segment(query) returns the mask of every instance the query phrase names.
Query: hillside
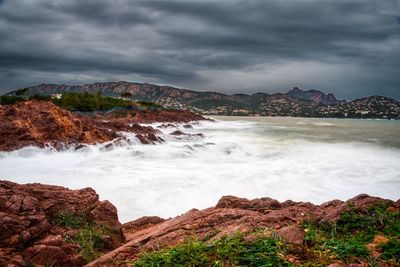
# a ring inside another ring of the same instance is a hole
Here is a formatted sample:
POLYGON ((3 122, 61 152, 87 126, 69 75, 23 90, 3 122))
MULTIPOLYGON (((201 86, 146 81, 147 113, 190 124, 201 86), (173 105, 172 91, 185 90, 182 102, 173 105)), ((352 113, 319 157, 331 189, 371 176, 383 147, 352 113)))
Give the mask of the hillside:
POLYGON ((101 92, 104 96, 123 97, 138 101, 150 101, 161 105, 167 108, 182 109, 188 109, 206 115, 245 115, 278 116, 321 117, 346 118, 373 118, 400 119, 400 102, 394 99, 378 96, 372 96, 348 102, 344 100, 338 100, 332 93, 326 93, 316 90, 303 90, 296 87, 286 93, 269 94, 260 92, 251 95, 245 94, 236 94, 230 95, 214 92, 205 91, 203 92, 145 83, 138 83, 121 81, 117 82, 96 83, 81 85, 70 85, 42 84, 10 92, 9 95, 16 95, 20 94, 31 95, 38 94, 42 95, 63 94, 71 92, 85 92, 94 93, 101 92))

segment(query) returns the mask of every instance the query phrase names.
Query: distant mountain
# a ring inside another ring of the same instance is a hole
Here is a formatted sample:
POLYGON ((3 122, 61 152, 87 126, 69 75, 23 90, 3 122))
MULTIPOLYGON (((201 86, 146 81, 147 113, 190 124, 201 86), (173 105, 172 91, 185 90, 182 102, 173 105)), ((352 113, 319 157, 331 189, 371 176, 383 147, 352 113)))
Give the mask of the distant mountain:
POLYGON ((40 94, 47 95, 71 92, 86 92, 93 93, 100 92, 104 95, 117 97, 122 96, 135 100, 156 102, 166 107, 178 109, 189 109, 204 114, 235 115, 247 115, 251 114, 265 116, 295 116, 318 117, 368 117, 391 118, 400 118, 400 105, 397 100, 376 96, 355 100, 349 103, 344 100, 338 100, 332 93, 326 94, 317 90, 303 90, 297 87, 286 93, 267 94, 262 92, 253 94, 237 94, 229 95, 215 92, 203 91, 195 91, 187 89, 181 89, 169 86, 163 86, 145 83, 139 83, 121 81, 117 82, 111 82, 75 85, 42 84, 10 92, 9 95, 15 95, 21 93, 28 95, 40 94))
MULTIPOLYGON (((162 86, 145 83, 138 83, 119 81, 121 82, 92 83, 94 84, 75 85, 41 84, 36 86, 28 87, 28 94, 42 94, 47 95, 56 93, 77 92, 91 92, 89 93, 101 92, 106 95, 114 96, 118 96, 124 93, 130 93, 132 98, 140 100, 153 101, 157 102, 167 98, 179 99, 184 102, 194 102, 194 104, 203 102, 202 100, 221 102, 226 102, 234 105, 243 106, 250 106, 268 98, 274 98, 283 96, 287 97, 291 97, 296 99, 310 101, 317 104, 335 104, 339 102, 333 94, 326 94, 320 91, 314 90, 304 91, 296 87, 285 94, 278 93, 274 94, 258 93, 252 95, 242 94, 237 94, 229 95, 213 92, 203 92, 176 88, 169 86, 162 86)), ((15 94, 15 91, 8 94, 15 94)))
POLYGON ((338 101, 334 95, 330 93, 329 94, 325 94, 321 91, 313 90, 304 91, 298 88, 299 87, 295 87, 287 93, 285 94, 292 97, 311 101, 318 104, 323 104, 334 105, 338 103, 339 102, 344 102, 342 101, 338 101))

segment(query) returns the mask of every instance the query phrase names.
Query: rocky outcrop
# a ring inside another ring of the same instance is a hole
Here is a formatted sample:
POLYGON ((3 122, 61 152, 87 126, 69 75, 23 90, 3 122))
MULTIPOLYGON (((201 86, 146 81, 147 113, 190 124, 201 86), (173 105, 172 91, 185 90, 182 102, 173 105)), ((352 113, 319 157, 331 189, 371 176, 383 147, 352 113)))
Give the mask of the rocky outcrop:
POLYGON ((89 188, 77 190, 70 190, 64 187, 36 184, 21 185, 6 181, 0 181, 0 266, 24 266, 30 264, 34 264, 38 266, 81 266, 85 263, 84 259, 80 254, 80 247, 75 243, 70 241, 79 234, 79 227, 83 227, 83 224, 106 229, 99 242, 103 243, 104 252, 119 247, 125 240, 115 207, 107 201, 99 201, 99 197, 93 189, 89 188), (81 220, 81 225, 72 225, 77 223, 77 219, 81 220))
MULTIPOLYGON (((307 253, 307 230, 304 226, 304 222, 315 222, 319 224, 339 223, 341 219, 340 215, 347 211, 368 212, 372 206, 383 205, 387 211, 397 215, 400 208, 400 201, 395 202, 362 194, 346 201, 335 200, 319 205, 315 205, 307 202, 279 201, 269 198, 248 199, 229 196, 222 197, 216 206, 201 210, 193 209, 178 217, 167 219, 163 219, 155 216, 145 217, 121 225, 118 220, 116 208, 109 201, 100 201, 95 191, 90 188, 71 190, 57 186, 34 184, 21 185, 6 181, 0 181, 0 266, 24 266, 31 263, 37 266, 82 266, 87 263, 87 266, 127 266, 147 251, 158 250, 179 244, 193 237, 208 242, 213 242, 241 231, 247 243, 255 239, 254 231, 264 236, 276 236, 292 245, 300 253, 307 253), (97 237, 101 243, 99 254, 93 254, 98 258, 88 263, 81 243, 75 242, 82 234, 82 228, 88 225, 107 230, 97 237), (80 218, 80 222, 77 226, 74 218, 80 218)), ((376 235, 366 247, 373 257, 378 257, 383 253, 382 246, 389 243, 388 237, 376 235)), ((333 266, 344 266, 339 259, 327 262, 333 266)), ((295 263, 300 263, 294 254, 289 257, 295 263)))
POLYGON ((298 202, 288 201, 282 202, 269 198, 263 198, 250 200, 231 196, 223 196, 215 207, 202 210, 193 209, 180 216, 166 220, 155 217, 145 217, 123 225, 127 243, 115 250, 92 262, 87 266, 123 266, 126 260, 133 261, 142 251, 157 250, 181 243, 191 237, 195 237, 201 240, 217 240, 225 236, 238 232, 249 233, 257 229, 265 229, 264 234, 269 236, 273 232, 285 240, 296 245, 304 244, 306 234, 304 228, 300 226, 303 221, 334 222, 340 219, 339 215, 350 208, 362 211, 378 203, 385 203, 395 208, 397 204, 392 201, 365 195, 360 195, 345 202, 336 200, 319 205, 315 205, 307 202, 298 202))
POLYGON ((119 116, 123 116, 123 121, 129 120, 130 122, 141 123, 152 123, 156 122, 177 123, 188 123, 194 121, 205 120, 207 119, 200 115, 187 110, 141 110, 133 112, 128 110, 126 111, 120 111, 112 112, 103 116, 103 117, 108 118, 114 119, 119 116))
POLYGON ((307 91, 302 90, 297 87, 295 87, 286 94, 289 96, 294 97, 300 99, 311 101, 316 104, 321 104, 334 105, 338 103, 344 101, 338 101, 334 95, 330 93, 326 94, 320 91, 314 90, 305 90, 307 91))
POLYGON ((40 147, 50 146, 59 150, 65 148, 74 147, 78 148, 83 144, 91 144, 102 143, 113 140, 124 139, 120 132, 130 132, 135 133, 137 138, 144 144, 159 142, 163 141, 158 135, 159 131, 149 126, 142 126, 137 123, 168 122, 179 122, 186 123, 193 120, 199 120, 204 118, 189 111, 170 111, 166 110, 160 111, 136 111, 133 116, 131 112, 115 113, 105 115, 101 114, 96 116, 85 116, 77 115, 61 108, 50 102, 42 101, 27 101, 9 105, 0 105, 0 151, 9 151, 32 145, 40 147))

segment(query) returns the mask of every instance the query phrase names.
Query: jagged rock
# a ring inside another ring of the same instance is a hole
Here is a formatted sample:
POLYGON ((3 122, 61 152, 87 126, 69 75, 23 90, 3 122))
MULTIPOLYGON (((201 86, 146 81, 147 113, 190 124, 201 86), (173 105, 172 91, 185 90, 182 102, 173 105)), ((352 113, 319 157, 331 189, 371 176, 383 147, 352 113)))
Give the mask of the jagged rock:
MULTIPOLYGON (((66 242, 64 238, 76 235, 79 230, 66 227, 54 223, 60 213, 67 211, 76 215, 84 215, 86 220, 95 225, 101 225, 110 230, 108 235, 101 238, 106 254, 91 262, 86 266, 125 266, 134 260, 144 251, 163 249, 180 243, 192 237, 209 242, 220 239, 225 236, 241 232, 245 235, 245 241, 251 242, 259 232, 254 232, 255 229, 265 229, 261 234, 265 236, 275 235, 301 249, 305 239, 305 231, 299 224, 305 221, 334 222, 350 207, 359 211, 363 211, 379 203, 386 203, 389 210, 397 211, 397 202, 364 195, 357 196, 345 202, 336 200, 317 205, 306 202, 278 201, 270 198, 248 199, 229 196, 222 197, 216 206, 201 210, 193 209, 180 216, 166 220, 158 217, 143 217, 121 226, 118 220, 116 208, 108 201, 99 201, 97 194, 93 189, 70 190, 62 187, 37 184, 20 185, 12 182, 0 181, 0 266, 22 266, 33 263, 39 266, 51 265, 58 266, 81 266, 85 263, 79 253, 79 248, 75 243, 66 242)), ((373 256, 378 256, 382 245, 389 241, 386 237, 377 235, 367 247, 373 256)), ((288 260, 295 263, 300 259, 294 255, 287 255, 288 260)), ((329 266, 363 266, 361 265, 345 265, 339 263, 329 266)))
POLYGON ((108 245, 109 250, 115 249, 125 241, 121 226, 118 220, 116 208, 109 201, 100 201, 95 191, 90 188, 71 190, 63 187, 38 184, 30 184, 22 185, 6 181, 0 181, 0 266, 22 266, 31 263, 41 266, 83 266, 83 258, 78 253, 78 246, 65 241, 63 237, 71 235, 69 229, 55 224, 60 215, 67 212, 78 217, 83 216, 86 221, 110 229, 110 237, 111 241, 108 245))
MULTIPOLYGON (((156 217, 146 217, 124 224, 123 228, 128 242, 117 249, 90 263, 86 266, 102 266, 109 263, 113 266, 125 266, 125 260, 134 260, 139 253, 148 250, 160 249, 178 244, 194 236, 201 240, 217 240, 225 236, 241 232, 245 234, 245 241, 250 241, 255 238, 252 233, 253 229, 265 228, 264 235, 268 236, 274 234, 297 246, 303 244, 305 239, 305 231, 299 224, 304 221, 327 221, 332 222, 338 219, 341 213, 348 210, 344 207, 352 206, 356 209, 362 210, 383 201, 394 208, 395 202, 365 195, 360 195, 345 202, 336 200, 317 205, 306 202, 298 202, 288 201, 282 202, 269 198, 262 198, 250 200, 231 196, 225 196, 220 199, 215 207, 199 210, 193 209, 180 216, 163 221, 156 217)), ((361 265, 348 265, 352 267, 361 265)), ((291 259, 296 262, 296 258, 291 259)))
POLYGON ((156 135, 160 132, 150 126, 142 126, 137 123, 143 122, 147 123, 160 122, 177 122, 186 123, 195 120, 202 120, 206 118, 188 111, 166 110, 146 110, 136 112, 134 116, 129 111, 122 117, 112 112, 108 114, 102 114, 92 117, 77 115, 61 108, 51 102, 43 101, 27 101, 18 103, 11 105, 0 105, 0 151, 9 151, 32 145, 33 146, 43 147, 50 146, 58 150, 69 148, 81 149, 84 144, 91 144, 102 143, 116 139, 121 137, 120 132, 133 132, 143 144, 148 144, 164 141, 156 135))
POLYGON ((361 210, 365 210, 372 206, 373 206, 379 203, 393 203, 392 201, 375 197, 370 196, 365 194, 361 194, 345 202, 337 201, 331 201, 320 206, 322 209, 326 209, 325 215, 322 215, 321 222, 330 222, 337 221, 342 213, 349 210, 351 207, 355 209, 361 210))
POLYGON ((151 226, 159 224, 164 222, 166 220, 157 216, 145 216, 136 220, 123 224, 122 227, 124 233, 133 232, 147 228, 151 226))

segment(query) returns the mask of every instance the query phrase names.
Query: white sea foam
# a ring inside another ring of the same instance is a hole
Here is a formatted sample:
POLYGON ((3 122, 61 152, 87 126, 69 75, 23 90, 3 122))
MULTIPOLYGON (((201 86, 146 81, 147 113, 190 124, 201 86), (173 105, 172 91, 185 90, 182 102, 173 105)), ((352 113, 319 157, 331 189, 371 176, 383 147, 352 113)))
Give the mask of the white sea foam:
POLYGON ((383 123, 371 126, 371 122, 364 123, 347 121, 267 118, 251 119, 224 118, 216 122, 203 122, 188 129, 178 124, 171 128, 159 128, 163 133, 162 138, 167 142, 156 145, 141 145, 132 134, 124 134, 131 141, 114 145, 112 149, 105 149, 105 145, 96 145, 77 151, 71 150, 60 152, 29 147, 14 152, 0 153, 0 178, 22 183, 37 182, 67 186, 71 188, 93 187, 99 194, 102 199, 108 199, 117 206, 121 222, 125 222, 146 215, 157 215, 163 217, 176 216, 192 208, 203 208, 214 205, 222 195, 233 195, 250 198, 268 196, 282 201, 288 199, 318 203, 336 198, 346 199, 360 193, 366 193, 392 199, 400 198, 400 150, 398 146, 384 143, 392 137, 383 135, 390 132, 398 137, 400 125, 396 122, 392 125, 383 123), (193 135, 181 136, 172 136, 168 134, 176 130, 180 130, 193 135), (343 133, 342 128, 353 125, 352 132, 343 133), (372 127, 377 132, 367 131, 365 127, 372 127), (204 137, 194 135, 203 132, 204 137), (359 132, 353 131, 359 126, 359 132))

